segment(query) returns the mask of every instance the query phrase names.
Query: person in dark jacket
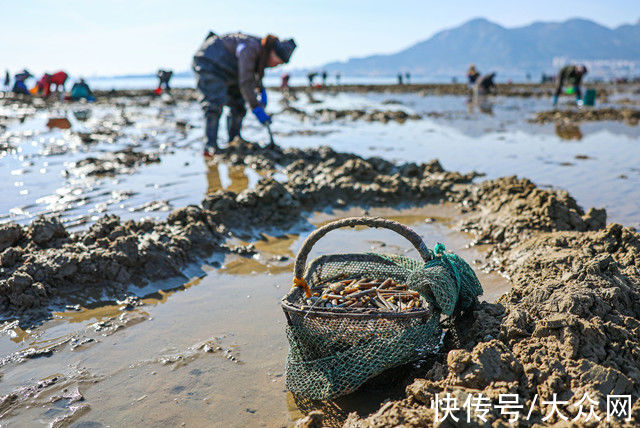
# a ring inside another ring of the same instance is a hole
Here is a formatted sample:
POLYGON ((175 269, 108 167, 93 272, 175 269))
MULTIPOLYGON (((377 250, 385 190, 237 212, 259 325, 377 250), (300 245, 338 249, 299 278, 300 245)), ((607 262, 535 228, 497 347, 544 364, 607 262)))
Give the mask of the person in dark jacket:
POLYGON ((482 96, 483 95, 487 95, 491 93, 495 93, 496 89, 496 86, 494 82, 495 74, 497 73, 493 73, 481 75, 476 78, 474 86, 474 94, 482 96))
POLYGON ((310 72, 308 73, 307 74, 308 81, 309 83, 309 87, 313 87, 314 85, 314 81, 315 77, 319 74, 316 72, 310 72))
POLYGON ((261 38, 240 33, 223 35, 214 35, 207 38, 195 54, 193 60, 193 69, 196 75, 197 86, 201 93, 201 105, 205 114, 205 131, 206 135, 205 156, 210 156, 219 150, 217 138, 220 116, 225 105, 231 109, 227 121, 227 126, 229 141, 240 134, 243 119, 246 113, 245 103, 249 104, 253 113, 262 124, 269 124, 271 119, 264 110, 267 104, 267 94, 262 84, 265 68, 288 62, 297 44, 291 39, 282 41, 271 35, 261 38))
POLYGON ((172 77, 174 71, 161 69, 157 72, 157 76, 159 80, 158 89, 162 90, 163 88, 166 92, 170 92, 171 87, 170 89, 169 83, 172 77))
POLYGON ((466 74, 468 80, 469 86, 473 86, 480 75, 479 71, 476 68, 474 64, 470 64, 466 74))
POLYGON ((31 95, 31 94, 27 88, 25 82, 28 78, 33 77, 31 73, 25 69, 21 72, 14 75, 14 84, 12 90, 12 92, 16 94, 31 95))
POLYGON ((561 94, 563 86, 565 82, 572 86, 567 93, 575 93, 576 101, 577 105, 582 105, 582 97, 580 85, 583 77, 587 72, 587 68, 581 64, 579 65, 569 65, 562 68, 559 73, 557 78, 556 89, 553 98, 553 106, 557 105, 559 95, 561 94))

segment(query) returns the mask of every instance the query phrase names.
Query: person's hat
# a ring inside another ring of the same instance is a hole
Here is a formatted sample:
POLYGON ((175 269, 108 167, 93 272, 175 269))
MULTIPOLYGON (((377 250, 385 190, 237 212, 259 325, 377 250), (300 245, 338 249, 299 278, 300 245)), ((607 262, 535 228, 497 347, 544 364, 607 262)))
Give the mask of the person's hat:
POLYGON ((276 54, 284 63, 288 63, 292 54, 296 47, 296 43, 293 39, 279 40, 275 43, 274 50, 276 54))

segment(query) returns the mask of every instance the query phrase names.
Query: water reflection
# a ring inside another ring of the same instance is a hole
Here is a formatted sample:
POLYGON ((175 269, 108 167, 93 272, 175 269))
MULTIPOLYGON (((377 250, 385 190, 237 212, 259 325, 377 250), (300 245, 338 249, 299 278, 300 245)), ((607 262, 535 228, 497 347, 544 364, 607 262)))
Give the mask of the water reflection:
POLYGON ((73 113, 74 116, 78 121, 83 122, 87 121, 91 116, 92 112, 92 110, 88 108, 84 109, 74 110, 73 113))
POLYGON ((219 190, 225 190, 239 193, 247 189, 253 188, 261 176, 252 169, 244 166, 230 165, 213 160, 206 163, 207 169, 206 173, 207 179, 207 194, 212 194, 219 190))
POLYGON ((580 129, 576 124, 563 122, 555 123, 555 134, 560 138, 564 140, 574 140, 578 141, 582 139, 583 135, 580 129))
POLYGON ((493 116, 494 102, 490 97, 481 95, 475 95, 468 98, 466 103, 467 107, 468 114, 474 114, 477 107, 479 113, 487 114, 488 115, 493 116))
MULTIPOLYGON (((263 238, 252 243, 258 252, 252 258, 240 257, 226 261, 220 271, 228 274, 237 275, 249 275, 265 273, 276 274, 290 272, 293 270, 293 263, 295 256, 292 249, 298 240, 300 240, 300 236, 296 234, 285 234, 278 236, 269 236, 263 233, 263 238)), ((243 244, 249 244, 244 241, 243 244)))

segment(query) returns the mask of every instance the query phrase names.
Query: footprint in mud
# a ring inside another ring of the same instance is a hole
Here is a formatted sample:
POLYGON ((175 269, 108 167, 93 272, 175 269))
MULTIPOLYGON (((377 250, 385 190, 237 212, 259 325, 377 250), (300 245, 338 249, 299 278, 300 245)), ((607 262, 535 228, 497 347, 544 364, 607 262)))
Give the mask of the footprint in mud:
POLYGON ((181 385, 178 385, 171 388, 170 391, 171 394, 179 394, 186 389, 186 387, 181 385))
MULTIPOLYGON (((201 342, 195 344, 183 350, 174 350, 174 352, 162 355, 150 361, 150 362, 168 366, 173 370, 183 367, 205 354, 220 354, 227 359, 235 363, 242 364, 234 354, 231 349, 226 349, 219 345, 220 341, 224 336, 219 337, 213 337, 201 342)), ((198 371, 196 375, 195 370, 190 373, 198 376, 203 373, 198 371)))

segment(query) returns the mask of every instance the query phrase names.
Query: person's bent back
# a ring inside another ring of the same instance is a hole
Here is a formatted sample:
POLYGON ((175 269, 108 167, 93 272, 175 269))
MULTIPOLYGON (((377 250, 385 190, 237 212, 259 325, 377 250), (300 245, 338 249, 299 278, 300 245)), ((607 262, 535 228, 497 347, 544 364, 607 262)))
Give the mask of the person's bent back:
POLYGON ((556 87, 553 98, 553 106, 556 106, 564 84, 566 83, 570 85, 569 93, 575 93, 576 102, 578 105, 582 105, 581 81, 584 75, 587 74, 587 68, 583 65, 569 65, 562 68, 558 74, 556 87))
POLYGON ((217 137, 219 120, 224 106, 228 106, 231 110, 227 120, 227 128, 229 141, 240 135, 242 121, 246 113, 245 102, 249 105, 256 118, 264 125, 272 120, 266 113, 267 95, 262 83, 265 68, 288 62, 296 46, 293 39, 282 41, 271 35, 261 38, 241 33, 234 33, 225 35, 212 35, 206 39, 194 56, 193 67, 197 80, 197 86, 201 93, 201 104, 205 114, 205 127, 206 137, 205 156, 218 150, 217 137))
POLYGON ((482 75, 476 79, 474 87, 475 93, 477 95, 487 95, 493 92, 495 92, 496 88, 494 81, 495 75, 497 73, 491 73, 489 74, 482 75))

